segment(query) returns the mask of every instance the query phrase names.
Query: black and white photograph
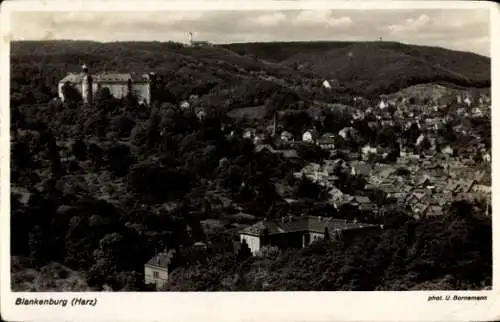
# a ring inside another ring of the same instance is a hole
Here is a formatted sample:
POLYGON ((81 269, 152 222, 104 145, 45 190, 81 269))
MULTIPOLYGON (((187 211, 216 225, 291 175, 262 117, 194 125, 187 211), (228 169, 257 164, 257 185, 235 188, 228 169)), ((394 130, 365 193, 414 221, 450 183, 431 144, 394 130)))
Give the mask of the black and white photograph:
POLYGON ((9 255, 2 255, 2 266, 8 261, 11 296, 36 292, 203 292, 476 291, 473 297, 493 289, 492 168, 492 57, 489 7, 391 7, 299 8, 152 10, 108 10, 90 8, 11 11, 7 87, 1 89, 10 101, 2 113, 2 127, 11 125, 4 142, 10 159, 2 165, 2 177, 10 173, 9 213, 2 213, 2 243, 8 243, 9 255))

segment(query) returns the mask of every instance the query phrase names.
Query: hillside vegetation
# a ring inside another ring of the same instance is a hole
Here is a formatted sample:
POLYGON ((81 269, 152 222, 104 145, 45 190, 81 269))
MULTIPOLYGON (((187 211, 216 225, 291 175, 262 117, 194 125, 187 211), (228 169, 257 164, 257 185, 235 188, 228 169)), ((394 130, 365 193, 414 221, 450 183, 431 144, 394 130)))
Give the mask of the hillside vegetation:
POLYGON ((323 77, 336 79, 352 90, 368 93, 379 91, 391 91, 395 88, 401 88, 414 84, 440 81, 463 86, 480 87, 487 87, 490 83, 490 59, 473 53, 455 51, 436 47, 409 45, 393 42, 293 42, 291 43, 270 43, 232 44, 225 47, 241 54, 250 54, 268 61, 278 62, 284 65, 302 69, 310 70, 323 77))
MULTIPOLYGON (((476 54, 449 50, 443 48, 419 46, 390 42, 331 42, 253 43, 220 45, 210 48, 186 48, 177 43, 143 42, 127 42, 103 43, 84 41, 49 41, 41 42, 25 41, 12 43, 12 64, 31 68, 40 68, 49 63, 52 69, 50 82, 55 82, 69 71, 78 71, 82 62, 93 68, 115 71, 130 71, 143 72, 153 70, 166 75, 169 86, 175 93, 180 84, 191 83, 191 93, 205 94, 216 90, 225 98, 229 97, 219 91, 233 89, 243 82, 269 82, 275 85, 288 87, 296 91, 300 90, 308 99, 325 78, 336 80, 340 84, 332 90, 338 94, 351 93, 367 96, 393 92, 412 85, 433 82, 469 87, 490 87, 490 59, 476 54), (128 57, 125 62, 118 57, 128 57)), ((183 97, 189 94, 185 92, 175 94, 183 97)))

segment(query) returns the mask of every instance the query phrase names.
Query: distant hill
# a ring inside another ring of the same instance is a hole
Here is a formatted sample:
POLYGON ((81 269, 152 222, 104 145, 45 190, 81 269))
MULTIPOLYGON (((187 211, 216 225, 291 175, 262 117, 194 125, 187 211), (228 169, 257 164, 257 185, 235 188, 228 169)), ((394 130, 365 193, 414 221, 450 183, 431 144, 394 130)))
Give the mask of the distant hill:
MULTIPOLYGON (((453 86, 481 88, 490 87, 490 59, 476 54, 449 50, 444 48, 409 45, 392 42, 330 42, 250 43, 219 45, 209 48, 186 48, 179 44, 171 42, 125 42, 103 43, 87 41, 23 41, 11 43, 11 59, 13 66, 29 68, 50 68, 54 78, 62 77, 67 71, 78 71, 80 64, 85 63, 95 70, 147 72, 152 70, 169 74, 172 87, 178 87, 177 80, 182 79, 182 87, 193 83, 193 89, 187 89, 183 95, 190 91, 202 96, 213 89, 219 93, 224 90, 229 90, 246 82, 270 82, 282 87, 314 93, 324 79, 335 80, 339 85, 331 91, 363 95, 375 95, 395 92, 412 85, 430 83, 449 84, 453 86)), ((255 106, 263 103, 255 101, 255 106)))
POLYGON ((335 79, 348 88, 366 93, 380 92, 392 92, 405 87, 417 84, 433 82, 438 83, 446 83, 466 87, 489 87, 491 83, 491 63, 490 58, 467 52, 455 51, 438 47, 417 46, 393 42, 291 42, 285 43, 275 42, 273 43, 255 43, 231 44, 222 46, 241 54, 252 55, 260 59, 293 67, 299 70, 305 69, 329 79, 335 79))

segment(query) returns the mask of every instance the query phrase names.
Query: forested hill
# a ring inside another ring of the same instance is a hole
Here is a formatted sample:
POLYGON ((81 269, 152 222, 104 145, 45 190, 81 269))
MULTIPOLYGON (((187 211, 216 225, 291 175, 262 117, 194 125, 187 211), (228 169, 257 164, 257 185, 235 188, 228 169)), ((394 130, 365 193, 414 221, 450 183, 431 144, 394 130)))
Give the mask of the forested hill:
POLYGON ((333 91, 364 95, 394 92, 411 85, 425 83, 446 83, 466 87, 490 87, 490 59, 479 55, 440 48, 419 46, 390 42, 334 42, 246 43, 219 45, 209 48, 187 48, 172 42, 124 42, 104 43, 85 41, 24 41, 12 43, 11 51, 13 68, 51 70, 50 79, 44 81, 54 83, 68 71, 76 71, 83 62, 95 70, 138 71, 152 70, 169 74, 171 79, 179 79, 181 84, 170 84, 171 88, 190 86, 189 90, 180 91, 179 95, 186 96, 189 91, 204 95, 214 88, 218 90, 233 89, 242 83, 250 81, 267 81, 307 93, 316 91, 315 87, 325 78, 337 81, 333 91))
POLYGON ((336 79, 350 88, 356 89, 365 88, 367 92, 378 91, 385 91, 420 83, 443 82, 466 87, 490 87, 491 65, 490 58, 468 52, 455 51, 438 47, 410 45, 394 42, 276 42, 274 43, 245 43, 224 45, 224 47, 241 54, 250 54, 267 61, 278 62, 286 66, 290 66, 298 70, 305 69, 327 78, 336 79))

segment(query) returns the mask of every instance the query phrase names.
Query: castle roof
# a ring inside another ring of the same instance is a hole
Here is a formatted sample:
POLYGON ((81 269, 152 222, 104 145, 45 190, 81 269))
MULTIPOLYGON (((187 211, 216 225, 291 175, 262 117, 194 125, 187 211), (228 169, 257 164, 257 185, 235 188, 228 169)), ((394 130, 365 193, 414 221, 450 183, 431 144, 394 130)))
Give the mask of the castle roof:
POLYGON ((257 236, 262 236, 266 234, 266 230, 269 235, 297 232, 314 232, 323 233, 326 227, 329 232, 350 230, 355 229, 361 229, 371 227, 376 227, 377 225, 363 223, 349 222, 346 220, 327 217, 304 216, 302 217, 290 217, 285 221, 281 223, 270 221, 261 221, 241 231, 242 234, 245 234, 257 236))
MULTIPOLYGON (((149 75, 145 74, 141 75, 133 73, 100 73, 91 75, 93 81, 99 83, 126 83, 130 80, 136 83, 145 83, 149 82, 149 75)), ((59 82, 64 83, 68 82, 73 83, 81 83, 85 75, 84 73, 69 73, 59 82)))

